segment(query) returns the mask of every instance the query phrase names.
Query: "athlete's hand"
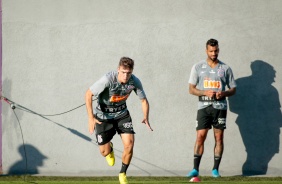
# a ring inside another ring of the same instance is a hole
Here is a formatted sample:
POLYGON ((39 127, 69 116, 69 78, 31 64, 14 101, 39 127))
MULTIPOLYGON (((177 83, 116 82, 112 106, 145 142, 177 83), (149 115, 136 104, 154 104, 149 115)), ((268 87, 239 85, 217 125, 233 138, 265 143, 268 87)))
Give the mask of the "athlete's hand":
POLYGON ((144 118, 142 122, 142 123, 146 124, 147 127, 152 131, 154 130, 152 129, 148 120, 149 119, 144 118))
POLYGON ((98 119, 93 118, 89 118, 88 121, 88 125, 89 133, 92 134, 93 134, 93 131, 94 133, 96 123, 100 124, 102 123, 97 120, 98 119))
POLYGON ((224 92, 220 91, 216 93, 216 99, 220 99, 224 97, 225 96, 224 92))
POLYGON ((212 98, 215 94, 216 93, 212 90, 206 90, 205 92, 204 90, 204 95, 209 97, 212 98))

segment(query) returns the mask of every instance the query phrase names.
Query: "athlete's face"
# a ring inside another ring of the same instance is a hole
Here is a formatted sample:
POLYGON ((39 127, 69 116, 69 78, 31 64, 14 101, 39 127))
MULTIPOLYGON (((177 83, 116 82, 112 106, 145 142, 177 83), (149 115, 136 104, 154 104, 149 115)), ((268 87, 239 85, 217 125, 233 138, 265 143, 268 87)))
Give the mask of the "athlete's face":
POLYGON ((127 83, 130 78, 132 74, 133 70, 128 68, 129 67, 119 66, 118 71, 118 81, 121 83, 127 83))
POLYGON ((206 51, 207 55, 209 60, 216 61, 218 57, 219 51, 219 50, 218 46, 212 46, 208 45, 206 51))

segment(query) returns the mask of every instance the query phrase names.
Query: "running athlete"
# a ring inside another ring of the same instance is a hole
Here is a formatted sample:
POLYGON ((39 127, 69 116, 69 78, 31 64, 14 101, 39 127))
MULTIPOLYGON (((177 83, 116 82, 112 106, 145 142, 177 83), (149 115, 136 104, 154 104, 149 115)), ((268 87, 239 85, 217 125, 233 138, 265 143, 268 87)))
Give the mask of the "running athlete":
POLYGON ((122 156, 122 166, 119 175, 119 180, 121 184, 125 184, 128 183, 126 175, 127 170, 133 155, 134 139, 134 133, 132 120, 126 105, 126 101, 132 91, 133 91, 137 94, 141 101, 144 118, 141 123, 146 124, 151 131, 153 131, 149 122, 149 105, 140 80, 132 74, 134 66, 134 61, 131 59, 123 56, 120 60, 117 71, 111 71, 105 75, 91 86, 87 91, 85 97, 88 116, 88 121, 89 131, 91 134, 95 131, 101 155, 105 157, 109 165, 112 166, 115 164, 115 159, 113 147, 113 143, 111 141, 116 132, 120 135, 124 146, 124 150, 122 156), (97 104, 93 115, 92 102, 92 95, 97 99, 97 104))
POLYGON ((227 103, 226 98, 235 94, 236 90, 236 83, 231 68, 224 63, 218 60, 219 48, 218 41, 214 39, 207 40, 206 47, 207 59, 196 63, 192 68, 189 81, 189 93, 193 95, 198 96, 199 100, 198 105, 196 130, 197 132, 196 140, 194 148, 194 169, 186 175, 189 177, 194 177, 199 175, 199 167, 202 156, 204 152, 204 144, 209 130, 213 127, 215 140, 214 155, 214 165, 212 171, 212 177, 220 177, 218 169, 222 157, 224 145, 223 143, 224 131, 226 127, 227 103), (226 90, 226 85, 230 89, 226 90))

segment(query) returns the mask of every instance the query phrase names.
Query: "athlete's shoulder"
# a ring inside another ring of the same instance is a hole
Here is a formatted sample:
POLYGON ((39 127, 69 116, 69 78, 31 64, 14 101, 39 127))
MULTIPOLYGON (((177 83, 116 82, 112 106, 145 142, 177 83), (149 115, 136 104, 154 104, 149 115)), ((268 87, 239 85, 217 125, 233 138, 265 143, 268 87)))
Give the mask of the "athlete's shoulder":
POLYGON ((107 73, 102 77, 102 78, 104 82, 108 85, 110 85, 117 82, 117 71, 111 71, 107 73))
POLYGON ((219 68, 222 72, 222 70, 226 72, 225 73, 229 76, 233 76, 234 78, 233 73, 233 72, 230 66, 229 66, 223 62, 221 61, 219 61, 219 68))
POLYGON ((137 76, 136 76, 133 74, 131 75, 131 79, 134 83, 138 82, 139 84, 140 80, 137 76))
POLYGON ((117 71, 109 71, 109 72, 105 74, 105 75, 110 77, 115 76, 117 75, 117 71))
POLYGON ((207 65, 207 64, 206 60, 202 60, 198 61, 195 65, 207 65))
POLYGON ((133 74, 132 73, 131 78, 134 80, 139 80, 137 76, 133 74))
POLYGON ((134 85, 132 86, 138 87, 142 86, 141 80, 136 76, 133 74, 132 73, 130 80, 128 82, 129 85, 134 85))
POLYGON ((110 80, 112 80, 116 78, 117 78, 117 73, 118 75, 117 71, 111 71, 107 73, 106 72, 105 77, 106 77, 110 80))
POLYGON ((228 65, 220 60, 218 60, 219 64, 226 69, 231 69, 228 65))
POLYGON ((206 68, 207 67, 207 63, 206 60, 202 60, 200 61, 196 63, 195 63, 193 67, 197 70, 202 68, 206 68))

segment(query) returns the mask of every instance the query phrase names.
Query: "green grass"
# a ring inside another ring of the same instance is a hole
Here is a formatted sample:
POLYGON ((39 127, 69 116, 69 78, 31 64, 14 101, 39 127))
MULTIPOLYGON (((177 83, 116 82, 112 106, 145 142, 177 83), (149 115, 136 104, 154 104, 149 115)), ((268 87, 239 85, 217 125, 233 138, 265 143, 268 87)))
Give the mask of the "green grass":
MULTIPOLYGON (((38 176, 23 175, 19 176, 0 176, 0 184, 4 184, 8 183, 13 184, 24 184, 28 183, 39 184, 119 184, 118 177, 60 177, 42 176, 38 176)), ((202 176, 204 177, 200 177, 202 183, 219 183, 226 184, 224 183, 237 184, 282 184, 282 177, 245 177, 241 176, 225 177, 218 178, 206 177, 202 176)), ((129 184, 178 184, 189 183, 189 179, 185 177, 128 177, 129 184)))

